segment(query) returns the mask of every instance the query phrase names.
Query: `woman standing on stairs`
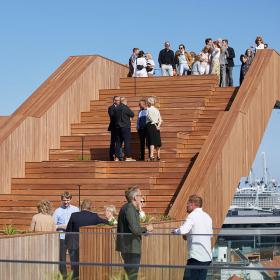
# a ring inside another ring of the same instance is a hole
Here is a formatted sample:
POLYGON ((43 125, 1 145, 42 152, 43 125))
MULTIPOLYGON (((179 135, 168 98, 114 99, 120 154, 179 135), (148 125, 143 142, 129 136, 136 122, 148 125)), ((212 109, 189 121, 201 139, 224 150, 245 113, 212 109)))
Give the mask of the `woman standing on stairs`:
POLYGON ((154 152, 155 149, 157 152, 157 158, 156 158, 159 162, 160 158, 160 150, 161 144, 160 129, 162 122, 161 116, 159 111, 155 106, 155 98, 153 97, 149 97, 147 101, 148 108, 147 109, 147 120, 146 118, 147 124, 147 140, 150 152, 149 158, 148 161, 155 161, 154 152))

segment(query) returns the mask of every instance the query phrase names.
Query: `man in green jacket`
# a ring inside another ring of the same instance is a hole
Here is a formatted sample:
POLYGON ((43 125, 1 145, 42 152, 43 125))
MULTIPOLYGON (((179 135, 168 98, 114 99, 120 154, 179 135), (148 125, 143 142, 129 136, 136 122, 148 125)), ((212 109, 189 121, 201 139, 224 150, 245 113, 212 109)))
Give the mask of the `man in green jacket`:
POLYGON ((125 194, 128 201, 120 210, 118 218, 117 236, 116 245, 116 250, 120 252, 124 261, 124 264, 128 264, 131 266, 123 266, 128 276, 129 280, 136 280, 139 269, 139 267, 141 256, 141 237, 142 235, 152 231, 153 229, 152 225, 148 225, 147 227, 141 227, 140 223, 139 212, 139 208, 141 204, 141 197, 142 199, 141 191, 137 185, 128 189, 125 194))

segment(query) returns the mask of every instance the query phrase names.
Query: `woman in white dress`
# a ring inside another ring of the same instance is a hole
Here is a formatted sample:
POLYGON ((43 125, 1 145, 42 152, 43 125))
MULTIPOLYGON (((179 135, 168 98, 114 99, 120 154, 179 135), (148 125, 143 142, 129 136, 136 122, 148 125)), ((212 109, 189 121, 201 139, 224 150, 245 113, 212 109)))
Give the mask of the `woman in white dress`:
POLYGON ((218 84, 220 84, 220 58, 221 50, 219 45, 217 41, 213 42, 213 49, 211 55, 211 74, 218 75, 219 81, 218 79, 218 84))
POLYGON ((201 58, 201 74, 203 74, 208 75, 210 71, 210 55, 209 50, 210 52, 210 48, 209 46, 205 46, 201 52, 200 54, 201 58))
POLYGON ((147 70, 146 71, 147 63, 145 56, 144 58, 144 53, 143 51, 139 51, 138 57, 135 59, 134 66, 134 72, 133 77, 148 77, 147 70))

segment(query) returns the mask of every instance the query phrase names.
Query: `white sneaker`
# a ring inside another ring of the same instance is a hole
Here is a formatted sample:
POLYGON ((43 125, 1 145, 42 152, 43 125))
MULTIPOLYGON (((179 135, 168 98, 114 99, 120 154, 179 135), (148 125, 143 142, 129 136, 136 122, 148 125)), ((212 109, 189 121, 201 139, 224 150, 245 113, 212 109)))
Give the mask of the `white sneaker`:
POLYGON ((131 158, 126 158, 125 161, 137 161, 135 159, 131 158))

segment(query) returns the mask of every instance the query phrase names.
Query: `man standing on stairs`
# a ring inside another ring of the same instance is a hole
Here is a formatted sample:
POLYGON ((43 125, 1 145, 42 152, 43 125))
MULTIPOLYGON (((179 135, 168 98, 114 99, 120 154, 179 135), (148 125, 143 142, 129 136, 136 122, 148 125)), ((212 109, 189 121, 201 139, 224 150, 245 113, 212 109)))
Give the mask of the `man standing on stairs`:
POLYGON ((183 280, 206 280, 207 274, 207 268, 203 269, 188 269, 188 265, 195 266, 195 265, 208 267, 211 263, 212 259, 211 238, 213 233, 212 226, 212 219, 207 213, 202 210, 202 205, 203 203, 202 198, 196 195, 191 195, 188 200, 187 204, 187 208, 188 216, 186 220, 181 227, 172 231, 172 233, 177 234, 187 235, 189 255, 188 256, 187 266, 185 270, 183 280))
POLYGON ((114 96, 113 99, 113 103, 108 109, 108 114, 110 118, 110 121, 108 129, 111 133, 110 145, 109 154, 110 161, 114 161, 115 159, 116 148, 117 138, 116 128, 115 117, 116 107, 120 105, 120 97, 118 96, 114 96))
POLYGON ((132 110, 127 106, 127 100, 125 97, 121 97, 121 103, 120 105, 116 107, 115 116, 115 120, 117 139, 116 150, 117 148, 117 155, 116 159, 121 161, 124 160, 123 158, 122 151, 121 146, 122 148, 122 143, 124 143, 125 161, 134 161, 136 160, 132 159, 130 146, 131 134, 131 118, 133 118, 134 114, 132 110))
MULTIPOLYGON (((55 221, 56 226, 56 230, 60 232, 65 232, 66 228, 71 216, 71 214, 79 211, 79 208, 75 206, 71 205, 71 203, 72 195, 68 192, 64 192, 61 196, 61 206, 54 211, 53 217, 55 221)), ((66 252, 67 250, 65 242, 65 234, 63 233, 61 234, 60 235, 60 242, 59 261, 61 262, 65 262, 59 265, 59 270, 63 276, 67 276, 66 261, 66 252)))
POLYGON ((162 76, 171 76, 176 75, 175 55, 174 54, 173 50, 171 50, 171 47, 169 42, 165 42, 164 46, 165 48, 160 51, 158 59, 159 65, 162 71, 162 76))

